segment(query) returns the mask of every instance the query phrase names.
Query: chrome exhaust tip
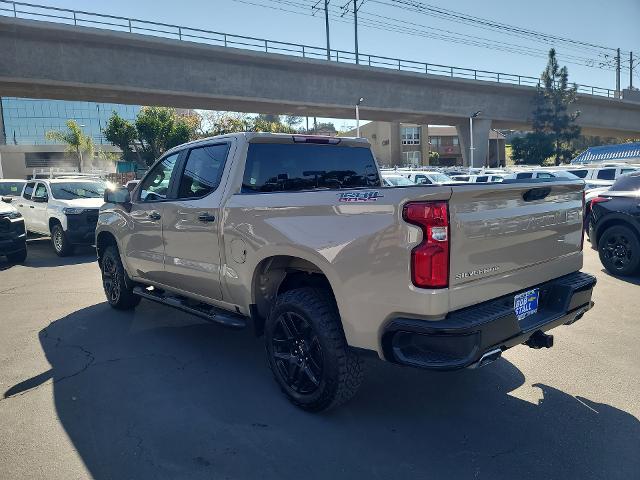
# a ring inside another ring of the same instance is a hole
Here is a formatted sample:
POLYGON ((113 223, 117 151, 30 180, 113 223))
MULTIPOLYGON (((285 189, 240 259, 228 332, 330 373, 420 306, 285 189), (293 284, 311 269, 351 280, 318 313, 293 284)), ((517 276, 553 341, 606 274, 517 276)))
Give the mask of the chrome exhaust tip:
POLYGON ((470 367, 474 369, 479 368, 494 362, 501 357, 502 351, 500 348, 497 348, 484 353, 479 360, 470 367))

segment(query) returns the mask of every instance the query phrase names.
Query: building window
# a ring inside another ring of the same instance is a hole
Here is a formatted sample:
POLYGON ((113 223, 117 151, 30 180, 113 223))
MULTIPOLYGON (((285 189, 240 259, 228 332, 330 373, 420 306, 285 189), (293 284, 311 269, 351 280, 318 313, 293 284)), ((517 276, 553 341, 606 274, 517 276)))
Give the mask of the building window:
POLYGON ((401 127, 401 139, 403 145, 420 145, 420 127, 401 127))
POLYGON ((436 148, 441 146, 442 142, 442 140, 440 136, 433 136, 429 137, 429 142, 431 146, 436 147, 436 148))
POLYGON ((457 136, 455 137, 453 137, 452 141, 454 146, 458 146, 459 144, 459 140, 457 136))
POLYGON ((420 166, 422 157, 421 156, 421 151, 417 150, 415 151, 408 151, 402 152, 403 163, 408 166, 420 166))

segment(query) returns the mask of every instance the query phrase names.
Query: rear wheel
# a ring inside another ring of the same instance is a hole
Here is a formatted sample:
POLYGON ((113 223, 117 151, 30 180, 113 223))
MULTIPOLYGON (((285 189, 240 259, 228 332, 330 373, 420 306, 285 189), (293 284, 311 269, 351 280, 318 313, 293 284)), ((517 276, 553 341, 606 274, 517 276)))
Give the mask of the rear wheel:
POLYGON ((51 239, 54 250, 57 255, 61 257, 67 256, 73 254, 73 246, 68 239, 62 227, 59 223, 55 223, 51 230, 51 239))
POLYGON ((265 340, 269 364, 276 380, 284 393, 292 403, 308 411, 322 411, 339 405, 347 401, 355 395, 362 381, 362 369, 361 362, 356 353, 347 345, 337 310, 326 291, 312 288, 301 288, 286 292, 278 297, 275 305, 265 325, 265 340))
POLYGON ((133 293, 133 287, 132 283, 128 278, 121 261, 117 247, 113 245, 109 245, 104 251, 101 261, 101 266, 103 285, 104 291, 108 302, 113 308, 123 310, 135 308, 139 303, 141 298, 133 293))
POLYGON ((621 225, 617 225, 609 228, 603 233, 599 241, 598 246, 599 255, 602 263, 606 270, 613 274, 625 276, 635 273, 640 268, 640 240, 637 234, 629 228, 621 225))
POLYGON ((24 249, 14 253, 7 255, 7 259, 12 263, 22 263, 26 260, 27 256, 27 250, 25 245, 24 249))

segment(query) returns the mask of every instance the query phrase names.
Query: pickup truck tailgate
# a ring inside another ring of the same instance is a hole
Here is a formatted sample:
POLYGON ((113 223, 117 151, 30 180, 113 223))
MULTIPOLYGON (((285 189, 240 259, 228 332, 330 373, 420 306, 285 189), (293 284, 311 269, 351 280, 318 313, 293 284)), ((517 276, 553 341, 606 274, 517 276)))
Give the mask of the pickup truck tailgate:
MULTIPOLYGON (((470 286, 476 282, 482 282, 486 287, 491 278, 500 279, 500 287, 504 288, 504 278, 510 274, 516 281, 511 290, 529 287, 526 270, 558 258, 581 252, 583 207, 582 199, 583 183, 578 181, 541 182, 493 184, 491 189, 473 185, 454 186, 449 204, 450 226, 450 287, 470 286)), ((496 296, 507 292, 501 291, 496 296)))

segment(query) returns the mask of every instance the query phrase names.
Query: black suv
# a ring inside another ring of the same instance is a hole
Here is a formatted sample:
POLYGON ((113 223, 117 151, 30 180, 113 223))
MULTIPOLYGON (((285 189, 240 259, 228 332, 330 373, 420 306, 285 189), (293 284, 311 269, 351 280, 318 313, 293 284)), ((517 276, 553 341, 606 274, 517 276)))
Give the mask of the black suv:
POLYGON ((594 247, 598 250, 602 264, 610 273, 618 275, 631 275, 640 271, 640 171, 620 176, 610 189, 591 201, 591 212, 589 224, 589 238, 594 247))
POLYGON ((12 206, 7 203, 12 202, 10 197, 2 197, 2 202, 0 202, 0 256, 6 256, 11 263, 20 263, 24 261, 27 255, 26 242, 26 234, 24 220, 19 212, 12 206))

